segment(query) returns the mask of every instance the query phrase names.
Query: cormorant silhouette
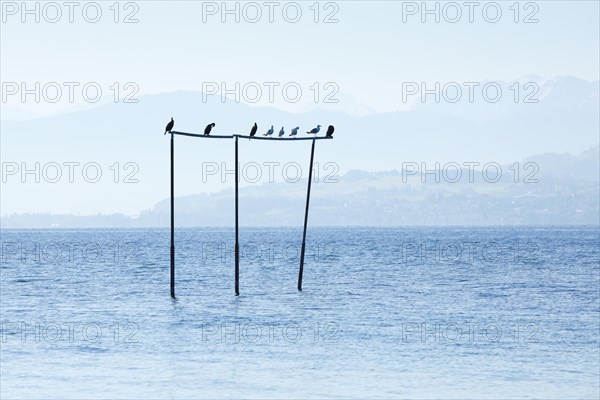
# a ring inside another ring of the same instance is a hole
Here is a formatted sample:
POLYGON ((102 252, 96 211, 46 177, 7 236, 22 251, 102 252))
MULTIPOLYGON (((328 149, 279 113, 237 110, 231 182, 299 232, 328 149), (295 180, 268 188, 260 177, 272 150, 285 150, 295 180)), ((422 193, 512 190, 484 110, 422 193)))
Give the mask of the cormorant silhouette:
POLYGON ((328 129, 326 133, 326 137, 332 137, 333 134, 335 129, 333 125, 329 125, 328 129))
POLYGON ((164 134, 168 133, 166 132, 171 132, 174 126, 174 121, 173 117, 172 117, 170 122, 166 125, 165 129, 165 133, 164 134))
POLYGON ((209 135, 212 129, 216 124, 214 123, 210 123, 212 124, 208 124, 205 129, 204 134, 205 135, 209 135))
POLYGON ((250 137, 254 137, 257 132, 257 130, 258 128, 256 123, 255 122, 250 132, 250 137))

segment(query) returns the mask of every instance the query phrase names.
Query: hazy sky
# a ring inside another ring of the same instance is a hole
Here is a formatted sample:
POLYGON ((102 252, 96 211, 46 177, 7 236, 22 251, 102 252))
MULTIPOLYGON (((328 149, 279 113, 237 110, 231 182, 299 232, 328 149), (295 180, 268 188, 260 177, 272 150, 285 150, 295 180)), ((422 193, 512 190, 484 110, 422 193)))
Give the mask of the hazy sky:
MULTIPOLYGON (((24 104, 18 95, 3 98, 2 107, 40 113, 52 113, 86 103, 79 88, 89 82, 97 82, 103 90, 102 103, 112 99, 111 84, 119 82, 121 96, 134 91, 134 87, 124 88, 125 83, 134 82, 139 89, 135 96, 179 90, 201 90, 206 82, 224 83, 232 90, 239 81, 241 95, 244 84, 259 82, 262 91, 257 104, 270 104, 283 109, 298 110, 314 107, 315 81, 319 88, 318 104, 329 94, 345 103, 357 102, 377 111, 401 110, 408 108, 401 98, 402 82, 462 82, 488 80, 513 80, 532 73, 547 78, 570 75, 589 80, 599 80, 599 48, 598 1, 556 1, 522 2, 516 8, 513 2, 479 2, 471 8, 463 2, 427 2, 430 11, 438 7, 440 23, 435 22, 436 14, 423 14, 422 2, 377 2, 367 1, 307 2, 227 2, 226 7, 238 12, 223 14, 224 2, 162 1, 120 2, 118 17, 112 2, 98 2, 101 14, 97 23, 86 22, 96 19, 97 6, 88 2, 78 2, 72 9, 73 23, 69 22, 69 7, 58 1, 60 18, 56 6, 37 1, 38 11, 25 15, 21 2, 2 2, 1 34, 1 82, 24 82, 31 87, 37 82, 42 86, 49 82, 79 82, 73 101, 68 100, 66 86, 58 103, 35 102, 31 95, 24 104), (281 87, 295 81, 303 91, 298 103, 285 102, 281 87), (264 82, 279 82, 271 102, 264 82), (502 14, 497 23, 486 22, 496 19, 498 4, 502 14), (127 16, 136 23, 123 23, 127 16), (333 82, 335 86, 324 87, 327 82, 333 82), (526 19, 539 21, 525 24, 526 19), (271 9, 273 22, 268 21, 271 9)), ((256 99, 257 93, 249 86, 248 98, 256 99)), ((36 2, 27 2, 27 8, 35 10, 36 2)))
MULTIPOLYGON (((62 212, 80 214, 122 212, 133 215, 165 198, 169 179, 168 155, 162 129, 170 116, 175 116, 181 129, 202 129, 206 122, 199 104, 172 105, 175 111, 156 107, 151 98, 137 104, 150 112, 140 115, 138 105, 123 105, 124 97, 186 90, 215 92, 217 97, 223 85, 244 104, 268 105, 290 111, 324 108, 356 115, 408 109, 414 98, 403 102, 403 83, 421 82, 445 84, 449 82, 512 81, 533 74, 548 79, 567 75, 591 81, 599 80, 599 7, 597 1, 487 2, 374 2, 370 1, 304 2, 195 2, 191 1, 81 2, 1 2, 0 72, 2 84, 1 118, 6 129, 2 134, 2 157, 25 171, 35 163, 100 162, 104 179, 96 185, 84 181, 32 182, 16 175, 2 187, 2 212, 62 212), (32 121, 36 134, 57 139, 44 147, 34 148, 23 133, 10 136, 10 129, 21 131, 6 121, 54 114, 111 102, 116 94, 120 103, 99 111, 89 132, 85 128, 91 115, 67 114, 50 130, 50 121, 32 121), (115 168, 125 174, 128 161, 139 166, 139 183, 131 186, 112 178, 115 168), (101 134, 103 127, 130 126, 135 117, 144 119, 124 137, 123 148, 109 145, 124 133, 110 129, 101 134), (139 152, 134 137, 148 140, 139 152), (23 88, 31 91, 22 101, 23 88), (326 103, 326 99, 339 100, 339 104, 326 103)), ((361 147, 347 138, 360 134, 361 118, 320 122, 335 123, 338 142, 320 155, 320 162, 335 160, 342 173, 357 166, 370 171, 401 169, 400 160, 482 160, 509 164, 537 153, 567 151, 577 154, 598 143, 586 136, 594 132, 594 110, 543 128, 539 126, 562 109, 545 100, 537 109, 534 104, 479 103, 464 114, 478 122, 498 112, 514 117, 519 110, 539 110, 531 130, 518 118, 503 126, 511 135, 522 128, 519 146, 505 145, 500 124, 485 125, 486 137, 476 123, 464 125, 456 119, 451 127, 443 121, 407 117, 398 129, 400 136, 412 131, 400 147, 384 141, 361 147)), ((178 150, 180 165, 177 196, 230 188, 230 183, 198 184, 195 162, 227 160, 228 151, 202 153, 200 143, 178 150)), ((570 111, 598 94, 576 81, 566 79, 552 100, 570 111)), ((245 156, 303 162, 301 146, 271 153, 266 146, 245 156)), ((245 129, 251 122, 239 120, 245 109, 240 106, 238 115, 216 117, 218 131, 245 129)), ((316 121, 282 121, 267 116, 259 125, 297 124, 307 129, 316 121)), ((397 132, 385 116, 376 116, 379 131, 397 132)), ((461 104, 447 104, 453 112, 462 112, 461 104)), ((213 113, 225 109, 213 103, 213 113)), ((269 108, 270 115, 281 114, 269 108)))

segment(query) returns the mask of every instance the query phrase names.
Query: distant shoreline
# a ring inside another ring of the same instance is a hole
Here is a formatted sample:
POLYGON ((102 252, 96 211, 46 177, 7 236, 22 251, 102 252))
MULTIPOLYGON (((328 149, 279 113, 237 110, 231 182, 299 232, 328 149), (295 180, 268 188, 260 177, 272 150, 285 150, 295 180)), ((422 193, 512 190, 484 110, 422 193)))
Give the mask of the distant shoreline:
MULTIPOLYGON (((333 230, 346 229, 358 230, 365 229, 379 229, 383 230, 394 229, 440 229, 444 228, 453 229, 524 229, 528 228, 537 229, 547 229, 551 228, 564 229, 590 229, 594 228, 600 230, 600 224, 596 225, 584 224, 545 224, 543 225, 422 225, 388 226, 315 226, 309 228, 311 229, 329 229, 333 230)), ((169 231, 169 227, 79 227, 73 226, 71 227, 0 227, 0 231, 66 231, 70 230, 85 231, 111 230, 128 231, 157 230, 169 231)), ((303 226, 241 226, 240 229, 247 230, 264 230, 281 229, 292 230, 296 229, 301 230, 303 226)), ((196 230, 200 229, 211 230, 234 230, 234 226, 200 226, 196 227, 186 226, 184 227, 176 227, 176 231, 181 230, 196 230)))

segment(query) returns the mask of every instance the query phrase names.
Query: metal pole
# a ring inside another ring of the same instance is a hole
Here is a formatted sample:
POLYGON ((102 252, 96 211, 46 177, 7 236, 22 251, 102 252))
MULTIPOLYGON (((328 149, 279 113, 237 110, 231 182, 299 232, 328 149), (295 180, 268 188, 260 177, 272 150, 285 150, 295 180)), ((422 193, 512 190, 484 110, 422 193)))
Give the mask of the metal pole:
POLYGON ((174 235, 174 135, 175 134, 171 133, 170 158, 170 166, 171 174, 170 178, 171 212, 171 235, 170 258, 170 294, 172 298, 175 298, 175 258, 174 235))
POLYGON ((235 295, 239 297, 239 234, 238 201, 238 186, 239 182, 238 175, 238 135, 235 138, 235 295))
POLYGON ((302 289, 302 283, 304 263, 305 250, 306 240, 306 234, 308 218, 310 197, 312 178, 313 162, 314 156, 315 144, 316 140, 313 139, 312 144, 310 161, 308 181, 307 194, 305 213, 303 235, 301 251, 300 260, 300 265, 298 277, 298 290, 301 291, 302 289))

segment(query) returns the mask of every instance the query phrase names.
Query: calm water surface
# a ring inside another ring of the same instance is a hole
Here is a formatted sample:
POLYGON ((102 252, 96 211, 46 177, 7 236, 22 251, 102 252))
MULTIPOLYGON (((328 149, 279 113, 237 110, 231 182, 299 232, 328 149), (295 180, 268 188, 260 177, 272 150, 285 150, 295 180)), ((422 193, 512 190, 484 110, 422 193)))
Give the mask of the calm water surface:
POLYGON ((1 397, 6 398, 398 398, 598 398, 600 394, 599 252, 600 234, 598 227, 523 228, 494 228, 310 229, 303 292, 296 290, 301 229, 241 229, 240 297, 233 296, 233 231, 228 229, 182 229, 176 232, 177 300, 169 298, 169 230, 2 230, 1 299, 1 397))

